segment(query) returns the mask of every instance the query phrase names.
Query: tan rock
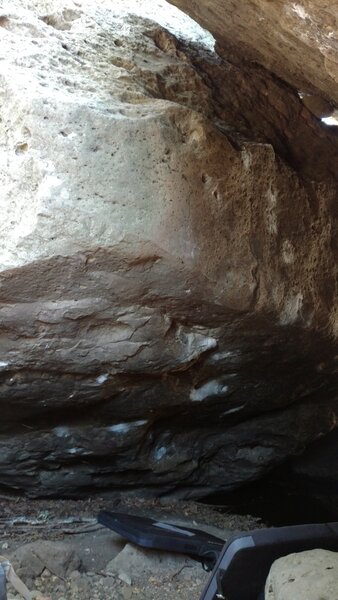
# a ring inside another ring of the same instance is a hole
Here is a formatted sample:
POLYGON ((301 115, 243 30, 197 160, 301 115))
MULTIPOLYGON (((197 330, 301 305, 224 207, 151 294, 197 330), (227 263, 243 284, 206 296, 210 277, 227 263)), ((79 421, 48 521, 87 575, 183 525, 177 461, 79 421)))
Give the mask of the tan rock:
POLYGON ((105 570, 107 574, 115 574, 123 581, 129 584, 136 583, 143 576, 152 577, 157 576, 160 582, 161 578, 168 575, 172 577, 179 574, 186 568, 185 575, 192 579, 199 575, 200 567, 194 560, 183 555, 162 551, 150 550, 138 547, 131 544, 126 544, 122 551, 111 561, 107 565, 105 570))
POLYGON ((200 63, 194 50, 153 23, 115 12, 116 3, 17 1, 4 4, 0 40, 0 180, 2 192, 0 218, 0 377, 1 421, 0 484, 34 494, 77 494, 91 489, 142 490, 195 497, 219 489, 230 489, 253 479, 332 428, 338 415, 334 391, 327 393, 325 406, 306 400, 320 398, 337 350, 322 332, 337 335, 335 160, 335 136, 321 139, 318 123, 295 95, 269 80, 270 100, 260 108, 261 80, 230 68, 204 49, 200 63), (288 154, 289 142, 296 130, 288 122, 288 100, 299 108, 305 141, 288 154), (242 93, 239 84, 255 91, 254 101, 242 93), (226 82, 213 88, 209 74, 226 82), (321 152, 328 138, 331 153, 321 152), (264 121, 276 99, 276 111, 264 121))
POLYGON ((182 9, 213 34, 222 52, 236 60, 243 60, 259 63, 293 86, 300 91, 314 94, 338 105, 337 34, 337 16, 335 3, 324 0, 301 0, 297 2, 291 2, 287 0, 212 0, 203 0, 196 2, 185 0, 169 0, 175 5, 182 9))
POLYGON ((317 549, 293 554, 281 558, 275 561, 272 566, 266 583, 265 592, 265 600, 289 600, 293 599, 302 600, 335 600, 338 596, 338 590, 337 586, 338 576, 338 554, 336 553, 321 549, 317 549))

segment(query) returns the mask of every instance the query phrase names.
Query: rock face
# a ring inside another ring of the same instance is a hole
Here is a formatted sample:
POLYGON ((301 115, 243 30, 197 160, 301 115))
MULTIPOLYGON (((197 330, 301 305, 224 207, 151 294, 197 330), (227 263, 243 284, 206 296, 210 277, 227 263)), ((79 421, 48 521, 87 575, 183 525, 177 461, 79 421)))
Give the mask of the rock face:
POLYGON ((315 111, 319 110, 321 116, 325 116, 338 106, 337 12, 335 3, 324 0, 301 0, 294 2, 283 0, 243 0, 239 3, 235 0, 170 0, 170 2, 189 14, 198 22, 212 32, 218 42, 220 51, 236 61, 245 61, 259 64, 313 100, 308 101, 315 111))
POLYGON ((224 62, 215 54, 178 40, 154 23, 118 13, 115 3, 14 1, 4 6, 0 17, 1 179, 0 330, 0 485, 35 495, 69 495, 101 489, 199 497, 220 489, 227 490, 258 477, 335 426, 338 408, 334 370, 338 329, 336 195, 338 138, 326 131, 290 88, 257 68, 254 73, 224 62), (298 117, 285 128, 294 109, 298 117))

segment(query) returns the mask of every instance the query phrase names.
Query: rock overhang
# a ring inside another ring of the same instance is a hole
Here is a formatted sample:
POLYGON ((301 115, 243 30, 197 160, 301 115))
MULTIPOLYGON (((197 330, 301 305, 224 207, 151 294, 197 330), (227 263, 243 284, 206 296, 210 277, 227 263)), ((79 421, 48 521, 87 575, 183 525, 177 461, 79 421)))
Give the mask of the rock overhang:
POLYGON ((337 16, 334 4, 323 0, 318 1, 304 0, 293 2, 286 0, 271 1, 267 0, 246 0, 239 2, 232 0, 204 0, 196 2, 187 2, 183 0, 171 0, 172 3, 188 14, 215 36, 220 52, 235 61, 256 62, 301 92, 321 98, 332 106, 332 110, 338 105, 337 46, 337 16))
POLYGON ((268 129, 270 99, 263 109, 241 100, 235 93, 253 73, 251 90, 259 100, 265 73, 239 70, 204 52, 203 56, 149 22, 124 18, 125 36, 108 10, 82 13, 44 11, 36 1, 37 13, 8 14, 5 31, 14 52, 2 59, 13 63, 2 76, 3 145, 6 149, 2 172, 5 183, 1 285, 1 402, 6 418, 2 425, 3 455, 0 482, 34 494, 76 494, 93 488, 144 489, 154 494, 171 493, 179 486, 181 495, 198 496, 220 488, 228 489, 258 476, 335 425, 336 404, 333 380, 335 345, 323 332, 337 333, 334 162, 336 147, 334 134, 327 135, 332 153, 316 171, 312 152, 302 161, 303 145, 295 145, 294 158, 288 159, 292 132, 282 139, 289 101, 297 108, 302 130, 321 149, 321 128, 292 91, 270 78, 267 85, 273 99, 279 98, 268 129), (39 46, 39 53, 17 49, 21 39, 26 49, 39 46))

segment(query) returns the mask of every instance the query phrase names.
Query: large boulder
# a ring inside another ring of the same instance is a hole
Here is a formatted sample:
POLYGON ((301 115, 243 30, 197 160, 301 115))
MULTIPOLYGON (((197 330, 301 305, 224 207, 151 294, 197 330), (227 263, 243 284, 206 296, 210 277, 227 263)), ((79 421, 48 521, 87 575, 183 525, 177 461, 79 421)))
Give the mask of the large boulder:
POLYGON ((301 128, 308 143, 328 144, 331 151, 315 172, 315 182, 309 178, 313 157, 300 161, 301 145, 290 160, 280 118, 289 102, 299 107, 301 101, 283 85, 270 79, 271 91, 281 101, 274 113, 259 109, 260 75, 248 82, 257 100, 250 125, 250 108, 245 99, 239 105, 238 84, 246 75, 231 69, 209 50, 198 51, 150 21, 119 13, 114 2, 14 1, 4 6, 1 13, 0 68, 0 177, 2 188, 0 276, 0 485, 38 495, 67 495, 105 488, 198 497, 220 489, 227 490, 256 478, 334 427, 338 410, 334 374, 338 328, 335 175, 333 166, 338 146, 334 136, 325 133, 307 108, 301 108, 301 128), (242 111, 245 117, 236 131, 237 114, 242 111), (220 110, 219 98, 227 98, 226 111, 220 110), (280 139, 279 155, 271 143, 280 139), (217 87, 209 76, 217 72, 217 87))

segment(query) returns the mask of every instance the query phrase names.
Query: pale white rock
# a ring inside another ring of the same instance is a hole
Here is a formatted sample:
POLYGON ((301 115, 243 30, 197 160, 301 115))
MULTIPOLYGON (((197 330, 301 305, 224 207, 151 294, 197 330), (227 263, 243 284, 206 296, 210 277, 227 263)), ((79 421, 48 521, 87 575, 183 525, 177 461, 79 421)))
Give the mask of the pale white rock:
POLYGON ((140 421, 136 421, 128 423, 121 423, 113 425, 107 427, 108 431, 115 433, 123 434, 128 433, 131 429, 136 427, 140 427, 146 424, 148 422, 145 420, 138 420, 140 421))
POLYGON ((238 406, 227 410, 222 413, 223 417, 224 416, 236 413, 240 411, 244 408, 245 408, 245 404, 238 406))
POLYGON ((297 321, 301 314, 302 306, 304 298, 302 292, 298 292, 296 293, 290 294, 285 303, 284 309, 281 315, 281 324, 291 324, 297 321))
POLYGON ((316 549, 288 555, 277 560, 273 563, 268 576, 265 588, 265 600, 288 600, 292 599, 303 600, 335 600, 338 596, 338 553, 333 552, 321 549, 316 549))
POLYGON ((212 380, 205 383, 201 386, 192 390, 190 394, 190 398, 193 402, 195 401, 199 402, 207 399, 214 396, 221 396, 225 395, 228 390, 228 386, 224 384, 223 380, 212 380))

